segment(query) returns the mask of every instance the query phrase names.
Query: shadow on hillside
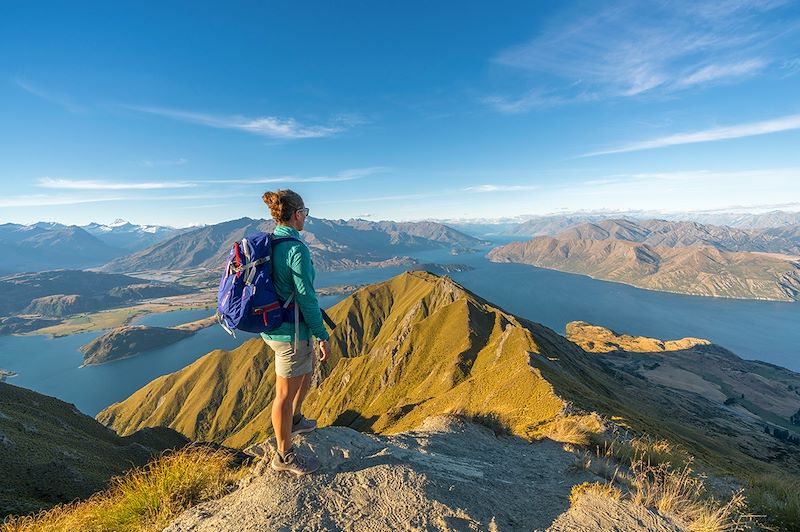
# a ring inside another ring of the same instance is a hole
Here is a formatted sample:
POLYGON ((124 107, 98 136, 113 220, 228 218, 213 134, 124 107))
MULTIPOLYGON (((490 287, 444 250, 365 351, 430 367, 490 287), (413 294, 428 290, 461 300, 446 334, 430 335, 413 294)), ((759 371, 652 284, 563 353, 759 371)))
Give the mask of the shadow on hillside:
POLYGON ((337 426, 349 427, 360 432, 369 433, 373 433, 372 426, 379 416, 374 416, 366 418, 358 412, 351 410, 347 410, 342 413, 333 421, 332 425, 337 426))

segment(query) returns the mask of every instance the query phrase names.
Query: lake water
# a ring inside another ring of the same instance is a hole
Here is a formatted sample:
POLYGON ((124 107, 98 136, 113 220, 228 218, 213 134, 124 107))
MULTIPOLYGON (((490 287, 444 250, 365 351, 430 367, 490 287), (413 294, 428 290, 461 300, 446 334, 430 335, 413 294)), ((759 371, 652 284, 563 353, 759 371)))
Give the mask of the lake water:
MULTIPOLYGON (((800 371, 800 304, 711 298, 647 291, 616 283, 594 280, 587 277, 515 264, 494 264, 484 258, 486 251, 453 257, 446 249, 414 255, 422 262, 466 264, 476 269, 466 272, 455 272, 449 275, 466 288, 505 310, 543 324, 562 334, 568 321, 582 320, 626 333, 668 339, 690 336, 706 338, 731 350, 744 358, 758 359, 800 371)), ((79 368, 83 356, 77 349, 103 332, 91 332, 59 338, 36 336, 0 336, 0 368, 19 373, 6 381, 73 403, 83 412, 94 415, 109 404, 122 400, 154 378, 180 369, 215 348, 232 349, 252 335, 238 333, 236 340, 214 325, 181 342, 131 358, 102 365, 79 368)), ((405 271, 403 267, 337 272, 318 272, 317 287, 380 282, 405 271)), ((208 316, 214 309, 169 312, 140 318, 136 323, 153 326, 172 326, 208 316)), ((320 297, 321 307, 328 308, 346 296, 337 295, 320 297)))

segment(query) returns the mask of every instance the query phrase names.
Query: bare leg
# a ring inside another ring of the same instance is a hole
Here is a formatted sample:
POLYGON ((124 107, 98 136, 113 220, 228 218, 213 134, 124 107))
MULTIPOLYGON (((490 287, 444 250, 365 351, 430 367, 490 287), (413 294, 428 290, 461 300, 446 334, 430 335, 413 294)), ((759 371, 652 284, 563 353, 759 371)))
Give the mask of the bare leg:
POLYGON ((303 376, 304 378, 302 384, 297 393, 293 398, 293 414, 296 415, 300 414, 302 406, 308 392, 313 375, 316 369, 317 359, 317 354, 315 345, 311 343, 314 340, 309 340, 312 351, 312 357, 313 363, 311 372, 303 376))
POLYGON ((293 399, 293 414, 296 415, 300 414, 303 402, 308 392, 310 385, 313 373, 309 373, 304 375, 301 385, 298 389, 296 394, 293 399))
POLYGON ((303 382, 308 375, 293 377, 288 378, 276 376, 275 397, 272 408, 272 423, 275 434, 279 452, 283 455, 291 445, 291 434, 293 398, 297 396, 303 382))

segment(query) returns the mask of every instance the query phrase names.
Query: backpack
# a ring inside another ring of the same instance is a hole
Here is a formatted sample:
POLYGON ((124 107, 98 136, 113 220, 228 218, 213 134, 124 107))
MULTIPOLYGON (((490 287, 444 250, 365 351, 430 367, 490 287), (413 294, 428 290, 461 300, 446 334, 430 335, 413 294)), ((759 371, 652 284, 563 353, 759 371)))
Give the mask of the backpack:
POLYGON ((234 329, 254 333, 269 332, 280 326, 294 309, 292 302, 293 296, 283 303, 279 300, 273 283, 271 258, 273 246, 284 241, 301 241, 294 237, 276 237, 270 233, 256 233, 234 243, 229 253, 225 268, 219 285, 216 316, 219 323, 227 332, 235 337, 234 329))

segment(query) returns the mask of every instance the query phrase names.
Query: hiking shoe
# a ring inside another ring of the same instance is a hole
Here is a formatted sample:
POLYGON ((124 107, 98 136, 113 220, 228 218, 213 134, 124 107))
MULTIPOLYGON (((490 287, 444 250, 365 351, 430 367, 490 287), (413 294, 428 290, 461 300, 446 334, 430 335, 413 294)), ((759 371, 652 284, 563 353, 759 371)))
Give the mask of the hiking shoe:
POLYGON ((291 431, 291 436, 294 436, 298 434, 310 432, 316 428, 317 424, 315 420, 308 419, 301 415, 301 419, 297 424, 293 424, 291 431))
POLYGON ((288 452, 282 461, 279 454, 276 451, 269 466, 274 470, 279 471, 287 471, 299 476, 312 473, 320 468, 320 463, 314 456, 304 457, 293 450, 288 452))

